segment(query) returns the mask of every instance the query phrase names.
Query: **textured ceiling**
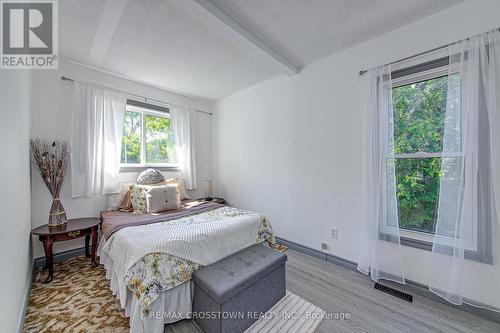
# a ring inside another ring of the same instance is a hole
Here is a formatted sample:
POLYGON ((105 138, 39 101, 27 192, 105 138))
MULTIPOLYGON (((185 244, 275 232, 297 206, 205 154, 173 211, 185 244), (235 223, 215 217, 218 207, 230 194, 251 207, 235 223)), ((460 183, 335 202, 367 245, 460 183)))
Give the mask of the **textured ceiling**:
POLYGON ((59 50, 60 55, 68 59, 82 63, 86 63, 89 51, 93 42, 101 17, 104 6, 105 0, 89 0, 90 1, 59 1, 59 33, 60 37, 59 50))
POLYGON ((114 72, 118 71, 133 77, 178 91, 182 91, 198 96, 217 99, 276 75, 260 62, 223 39, 202 23, 174 5, 176 1, 130 0, 102 62, 102 66, 114 72))
MULTIPOLYGON (((200 17, 179 4, 179 0, 129 0, 122 13, 116 14, 116 26, 107 27, 106 23, 112 21, 108 15, 114 15, 113 10, 106 10, 106 1, 125 1, 121 0, 75 0, 71 1, 60 1, 60 55, 64 58, 123 75, 167 89, 214 100, 221 98, 279 74, 278 70, 241 48, 200 17), (100 24, 101 31, 114 30, 109 38, 95 38, 100 24), (91 49, 102 51, 102 59, 89 57, 91 49)), ((346 48, 458 3, 463 0, 212 0, 234 19, 265 40, 275 50, 297 65, 304 66, 346 48)))
POLYGON ((279 44, 285 53, 293 55, 304 66, 341 50, 360 43, 392 30, 459 3, 464 0, 271 0, 217 0, 217 2, 228 8, 242 20, 256 27, 270 39, 279 44))

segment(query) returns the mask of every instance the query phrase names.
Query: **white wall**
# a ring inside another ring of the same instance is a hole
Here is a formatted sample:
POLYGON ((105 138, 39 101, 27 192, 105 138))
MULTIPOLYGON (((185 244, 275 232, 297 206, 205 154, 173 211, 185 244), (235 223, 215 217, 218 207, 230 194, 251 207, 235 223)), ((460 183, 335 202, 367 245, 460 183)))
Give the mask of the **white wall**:
MULTIPOLYGON (((237 206, 262 212, 268 216, 278 236, 318 250, 322 241, 328 243, 328 253, 357 262, 361 211, 362 131, 361 80, 358 74, 359 70, 374 67, 444 45, 500 26, 500 0, 473 0, 461 4, 312 64, 295 77, 278 77, 244 90, 217 103, 214 121, 214 161, 216 193, 237 206), (339 240, 330 240, 330 229, 333 225, 339 228, 339 240)), ((407 278, 426 284, 429 252, 404 246, 404 258, 407 278)), ((469 297, 500 308, 500 284, 487 287, 477 283, 469 297)), ((492 276, 492 266, 468 262, 476 267, 476 274, 492 276)))
MULTIPOLYGON (((204 100, 199 100, 179 95, 84 67, 61 61, 58 70, 50 70, 32 71, 32 88, 31 99, 33 107, 32 116, 31 137, 37 137, 71 141, 71 115, 73 83, 59 79, 62 75, 82 81, 93 82, 143 96, 198 109, 204 111, 211 112, 212 107, 211 102, 204 100)), ((198 190, 188 193, 192 198, 204 197, 202 187, 203 181, 212 177, 212 120, 210 115, 196 113, 196 120, 195 124, 196 136, 198 190)), ((95 196, 91 198, 71 199, 71 177, 69 172, 64 182, 60 198, 69 218, 92 216, 99 216, 99 212, 106 209, 106 198, 102 196, 95 196)), ((32 175, 32 227, 48 223, 48 214, 51 203, 51 197, 40 177, 33 168, 32 175)), ((54 244, 54 253, 56 253, 83 246, 83 238, 54 244)), ((40 242, 34 239, 34 258, 43 257, 43 248, 40 242)), ((136 179, 138 172, 121 173, 122 181, 132 181, 136 179)))
POLYGON ((31 217, 30 210, 30 153, 29 149, 30 101, 27 97, 30 93, 29 73, 18 70, 0 70, 0 150, 1 154, 0 173, 2 177, 2 189, 0 193, 0 201, 2 209, 2 217, 0 221, 1 238, 0 245, 0 252, 2 256, 2 266, 0 270, 0 320, 2 332, 17 332, 24 312, 24 302, 26 298, 26 290, 31 277, 32 257, 30 243, 31 217))

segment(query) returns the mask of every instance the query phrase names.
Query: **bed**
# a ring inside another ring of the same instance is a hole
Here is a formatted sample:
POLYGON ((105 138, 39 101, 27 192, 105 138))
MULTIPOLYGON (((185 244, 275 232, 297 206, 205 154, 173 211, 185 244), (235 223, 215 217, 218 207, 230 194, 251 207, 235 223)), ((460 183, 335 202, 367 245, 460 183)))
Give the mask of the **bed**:
POLYGON ((213 202, 190 200, 183 202, 181 209, 155 214, 134 214, 129 212, 109 211, 101 213, 103 236, 98 249, 100 260, 106 270, 106 276, 110 281, 110 287, 130 321, 130 332, 161 333, 164 329, 164 324, 172 323, 183 319, 191 318, 192 304, 192 291, 191 275, 199 268, 213 263, 256 243, 274 246, 275 240, 271 226, 265 217, 257 213, 223 205, 213 202))

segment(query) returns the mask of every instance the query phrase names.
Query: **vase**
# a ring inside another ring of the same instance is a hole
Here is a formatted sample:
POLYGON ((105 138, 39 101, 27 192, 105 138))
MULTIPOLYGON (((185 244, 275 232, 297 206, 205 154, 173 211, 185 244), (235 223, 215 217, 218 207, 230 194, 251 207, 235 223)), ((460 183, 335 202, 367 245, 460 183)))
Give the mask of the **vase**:
POLYGON ((64 208, 61 203, 59 199, 53 199, 49 215, 49 227, 61 227, 66 225, 67 221, 67 217, 64 208))

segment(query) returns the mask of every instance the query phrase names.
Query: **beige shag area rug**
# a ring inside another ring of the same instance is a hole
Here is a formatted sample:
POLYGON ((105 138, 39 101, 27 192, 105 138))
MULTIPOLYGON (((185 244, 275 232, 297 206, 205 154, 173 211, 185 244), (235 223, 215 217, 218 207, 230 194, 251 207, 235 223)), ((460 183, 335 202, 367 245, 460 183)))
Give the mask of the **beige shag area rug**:
MULTIPOLYGON (((129 321, 109 287, 109 282, 105 277, 105 271, 102 266, 92 267, 89 259, 81 256, 66 261, 54 264, 54 280, 50 283, 44 283, 47 272, 37 269, 30 296, 24 327, 24 332, 55 332, 59 333, 88 332, 117 333, 129 332, 129 321)), ((250 333, 265 332, 310 333, 315 331, 322 319, 324 311, 287 290, 286 296, 282 299, 264 316, 245 332, 250 333)), ((278 250, 285 251, 287 247, 282 247, 278 250)))
POLYGON ((92 267, 89 259, 81 256, 66 261, 54 264, 54 277, 52 283, 43 283, 47 272, 37 269, 30 296, 23 332, 98 332, 121 333, 129 331, 129 319, 125 317, 124 313, 110 290, 109 282, 105 277, 105 271, 102 266, 92 267))

